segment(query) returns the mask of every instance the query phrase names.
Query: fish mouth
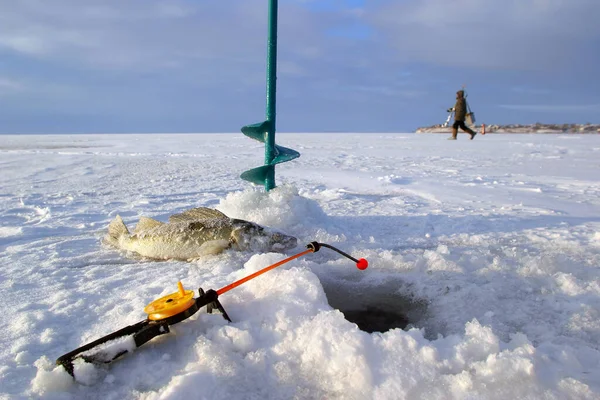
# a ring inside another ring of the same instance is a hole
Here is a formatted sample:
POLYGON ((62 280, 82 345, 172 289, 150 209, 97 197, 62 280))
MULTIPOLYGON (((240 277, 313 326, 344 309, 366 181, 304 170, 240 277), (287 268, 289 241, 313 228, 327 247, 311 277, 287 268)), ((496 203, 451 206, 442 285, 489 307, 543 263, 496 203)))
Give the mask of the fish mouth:
POLYGON ((237 226, 232 232, 230 240, 235 248, 242 251, 263 251, 284 252, 297 246, 298 242, 297 238, 272 229, 266 228, 250 222, 239 220, 233 220, 237 226))
POLYGON ((276 251, 282 252, 283 251, 292 249, 296 247, 298 242, 297 238, 278 232, 274 232, 270 239, 270 244, 271 250, 276 251))
POLYGON ((277 252, 281 253, 294 248, 297 246, 298 240, 292 236, 277 232, 272 232, 268 234, 252 236, 254 235, 241 235, 235 238, 232 242, 232 247, 242 251, 277 252))

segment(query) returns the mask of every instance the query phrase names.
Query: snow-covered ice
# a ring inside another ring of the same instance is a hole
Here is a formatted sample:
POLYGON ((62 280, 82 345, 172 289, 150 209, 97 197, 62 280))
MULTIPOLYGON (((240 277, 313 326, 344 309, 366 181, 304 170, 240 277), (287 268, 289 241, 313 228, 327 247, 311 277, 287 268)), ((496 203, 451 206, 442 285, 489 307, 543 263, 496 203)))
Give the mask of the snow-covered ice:
POLYGON ((154 135, 0 135, 0 321, 0 397, 64 399, 318 399, 599 399, 600 395, 600 135, 489 135, 449 142, 441 135, 387 134, 278 134, 277 143, 301 151, 300 159, 276 166, 277 188, 268 193, 238 178, 241 172, 263 164, 263 146, 240 134, 154 135), (145 260, 101 245, 108 223, 119 213, 129 226, 145 215, 165 222, 170 214, 201 206, 216 208, 229 216, 249 220, 298 237, 300 245, 287 254, 299 253, 312 240, 329 243, 358 258, 368 258, 370 267, 360 272, 352 262, 327 249, 296 259, 219 297, 234 322, 203 311, 172 327, 172 334, 160 336, 107 366, 76 363, 76 381, 53 363, 59 356, 97 338, 146 318, 142 308, 153 300, 177 290, 177 280, 189 289, 217 289, 286 257, 278 253, 227 252, 190 262, 145 260), (363 331, 351 320, 371 326, 363 331))

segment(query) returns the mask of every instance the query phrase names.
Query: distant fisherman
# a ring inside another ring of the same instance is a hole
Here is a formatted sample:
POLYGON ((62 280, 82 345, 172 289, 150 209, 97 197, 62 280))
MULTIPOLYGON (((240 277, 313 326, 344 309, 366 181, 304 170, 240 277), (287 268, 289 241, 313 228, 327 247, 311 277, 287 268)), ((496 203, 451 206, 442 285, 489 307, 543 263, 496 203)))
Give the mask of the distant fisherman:
POLYGON ((457 135, 459 127, 464 131, 470 134, 470 138, 472 141, 476 134, 477 133, 465 125, 465 121, 467 113, 467 105, 463 90, 459 90, 456 94, 456 102, 454 108, 449 109, 446 111, 450 112, 454 111, 454 119, 455 121, 452 128, 452 136, 447 140, 457 140, 457 135))
POLYGON ((229 218, 218 210, 206 208, 196 208, 169 217, 169 222, 165 223, 146 217, 141 217, 132 235, 119 215, 109 224, 108 233, 103 240, 104 243, 120 249, 130 251, 151 259, 164 260, 170 259, 181 260, 191 260, 207 254, 217 254, 226 249, 260 251, 269 251, 282 252, 297 246, 297 238, 273 231, 251 222, 229 218))

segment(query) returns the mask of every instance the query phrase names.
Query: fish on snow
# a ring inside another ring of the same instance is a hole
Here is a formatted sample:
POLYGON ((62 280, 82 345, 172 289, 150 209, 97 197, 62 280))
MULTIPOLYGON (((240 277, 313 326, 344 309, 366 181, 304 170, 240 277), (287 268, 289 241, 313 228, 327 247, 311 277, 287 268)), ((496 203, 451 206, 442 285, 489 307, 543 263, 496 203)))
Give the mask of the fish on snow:
POLYGON ((281 252, 297 247, 297 238, 261 226, 252 222, 230 218, 218 210, 202 207, 189 210, 179 214, 170 215, 168 224, 146 217, 141 217, 132 234, 119 215, 109 224, 108 233, 103 239, 103 243, 124 250, 134 252, 144 257, 159 260, 190 260, 205 255, 220 253, 226 249, 260 251, 270 251, 281 252))

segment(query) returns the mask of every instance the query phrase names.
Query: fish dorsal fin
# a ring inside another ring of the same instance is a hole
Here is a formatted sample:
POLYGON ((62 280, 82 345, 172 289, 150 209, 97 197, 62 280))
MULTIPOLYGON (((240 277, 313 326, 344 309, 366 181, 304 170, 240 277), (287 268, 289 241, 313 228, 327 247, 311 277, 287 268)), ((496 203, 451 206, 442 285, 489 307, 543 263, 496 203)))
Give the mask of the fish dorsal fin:
POLYGON ((163 225, 163 223, 159 221, 155 220, 151 218, 142 216, 137 224, 135 228, 134 233, 139 233, 139 232, 147 230, 163 225))
POLYGON ((212 209, 204 207, 197 208, 191 209, 179 214, 175 214, 169 217, 169 223, 184 222, 195 221, 211 219, 230 219, 226 215, 216 209, 212 209))
POLYGON ((129 232, 120 215, 117 215, 114 220, 110 223, 108 229, 109 236, 110 238, 118 240, 119 237, 123 235, 129 235, 129 232))

